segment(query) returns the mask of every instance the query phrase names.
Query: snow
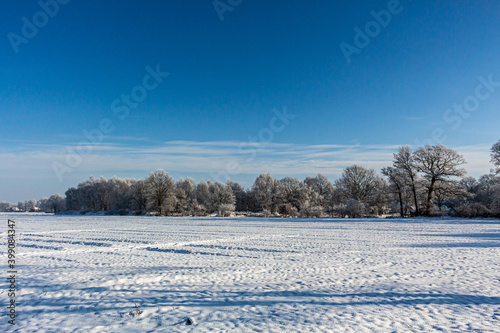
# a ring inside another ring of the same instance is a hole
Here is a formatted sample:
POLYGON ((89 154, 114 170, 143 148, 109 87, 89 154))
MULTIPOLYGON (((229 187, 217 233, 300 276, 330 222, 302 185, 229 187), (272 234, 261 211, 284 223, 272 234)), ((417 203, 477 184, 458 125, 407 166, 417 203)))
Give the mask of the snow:
MULTIPOLYGON (((15 332, 325 332, 500 332, 500 220, 432 219, 359 219, 191 218, 67 216, 0 214, 1 220, 15 219, 18 238, 18 285, 16 326, 8 325, 6 316, 2 315, 2 327, 15 332), (134 301, 143 312, 135 317, 128 313, 136 310, 134 301), (187 318, 193 319, 193 325, 186 325, 187 318)), ((4 241, 2 248, 2 271, 7 272, 4 241)), ((1 237, 5 240, 8 227, 4 226, 1 237)))

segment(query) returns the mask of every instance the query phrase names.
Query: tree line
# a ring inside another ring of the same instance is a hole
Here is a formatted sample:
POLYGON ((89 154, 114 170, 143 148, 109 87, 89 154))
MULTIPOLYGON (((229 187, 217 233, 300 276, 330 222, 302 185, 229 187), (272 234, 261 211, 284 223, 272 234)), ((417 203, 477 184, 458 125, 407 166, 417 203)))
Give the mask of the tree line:
POLYGON ((17 206, 4 202, 0 203, 0 211, 41 211, 53 213, 68 212, 72 213, 103 212, 107 214, 148 214, 186 216, 203 216, 213 214, 225 217, 237 212, 267 216, 308 217, 332 217, 399 216, 423 216, 450 215, 464 217, 500 217, 500 141, 491 147, 491 161, 496 169, 478 178, 466 177, 465 160, 458 152, 443 145, 427 145, 414 150, 409 146, 401 146, 394 155, 392 165, 383 168, 380 176, 373 170, 355 164, 344 169, 340 178, 332 183, 322 174, 302 180, 291 177, 277 179, 268 174, 259 174, 251 188, 245 189, 237 182, 229 181, 225 183, 202 181, 197 184, 190 178, 175 180, 164 170, 158 170, 141 180, 114 177, 110 179, 92 177, 67 190, 64 197, 58 194, 45 199, 19 202, 17 206))

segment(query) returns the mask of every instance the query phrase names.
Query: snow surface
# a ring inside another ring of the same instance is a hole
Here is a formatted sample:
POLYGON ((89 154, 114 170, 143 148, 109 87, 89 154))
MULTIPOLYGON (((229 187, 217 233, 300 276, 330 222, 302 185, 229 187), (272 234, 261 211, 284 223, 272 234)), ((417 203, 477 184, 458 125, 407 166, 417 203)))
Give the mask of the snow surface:
MULTIPOLYGON (((332 219, 196 218, 128 217, 89 217, 9 214, 0 214, 3 226, 1 238, 6 239, 7 217, 17 221, 19 271, 18 276, 17 327, 11 328, 5 315, 1 316, 0 330, 24 332, 348 332, 500 332, 500 220, 430 219, 366 219, 354 220, 332 219), (137 316, 128 314, 135 309, 134 301, 144 313, 137 316), (194 319, 194 325, 185 325, 187 317, 194 319)), ((2 244, 2 271, 6 272, 5 240, 2 244)), ((2 299, 6 299, 5 286, 2 291, 2 299)))

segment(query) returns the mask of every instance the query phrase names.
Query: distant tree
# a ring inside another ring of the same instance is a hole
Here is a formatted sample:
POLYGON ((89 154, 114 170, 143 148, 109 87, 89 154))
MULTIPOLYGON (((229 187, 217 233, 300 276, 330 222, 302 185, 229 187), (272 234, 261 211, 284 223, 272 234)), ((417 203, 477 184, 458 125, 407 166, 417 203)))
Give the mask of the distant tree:
POLYGON ((468 177, 462 178, 459 182, 460 188, 468 194, 461 197, 460 200, 454 200, 455 205, 450 206, 450 212, 452 215, 464 217, 487 217, 494 216, 495 208, 500 198, 500 177, 496 177, 493 175, 483 175, 478 180, 472 177, 468 177))
POLYGON ((343 171, 342 175, 335 183, 336 187, 341 190, 344 198, 349 199, 354 199, 361 202, 366 201, 368 197, 374 193, 376 188, 379 183, 379 178, 373 169, 367 169, 361 166, 354 165, 348 167, 343 171))
POLYGON ((257 199, 256 194, 252 189, 246 189, 245 191, 245 195, 243 198, 242 207, 244 207, 244 211, 258 212, 258 211, 262 210, 261 206, 257 199))
POLYGON ((147 209, 148 197, 149 195, 147 182, 144 180, 138 180, 130 186, 129 193, 130 200, 131 204, 131 209, 139 211, 146 211, 147 209))
POLYGON ((13 207, 14 207, 11 203, 5 202, 0 202, 0 211, 3 212, 8 212, 13 211, 13 207))
POLYGON ((219 216, 227 217, 231 216, 231 212, 232 214, 235 210, 235 205, 233 204, 223 204, 218 207, 219 216))
POLYGON ((111 209, 111 194, 110 185, 104 177, 100 177, 99 179, 95 179, 91 189, 96 208, 95 211, 107 211, 111 209))
POLYGON ((439 211, 442 212, 445 205, 448 209, 453 208, 463 202, 469 197, 471 197, 474 195, 469 194, 463 186, 458 181, 450 180, 449 182, 443 183, 438 184, 435 189, 435 194, 433 203, 437 206, 439 211))
POLYGON ((67 211, 78 211, 82 209, 79 203, 78 196, 78 192, 77 188, 73 187, 71 187, 65 192, 66 204, 65 206, 67 211))
POLYGON ((185 215, 189 213, 190 203, 190 201, 187 194, 183 188, 179 186, 179 185, 178 181, 175 185, 175 199, 176 197, 175 204, 175 212, 178 214, 185 215))
POLYGON ((185 180, 181 178, 176 182, 175 187, 175 192, 176 202, 175 211, 180 214, 184 215, 193 213, 192 211, 193 205, 193 201, 195 197, 195 193, 196 185, 192 178, 186 178, 185 180))
POLYGON ((495 171, 497 174, 500 173, 500 139, 496 144, 495 143, 491 149, 491 162, 496 166, 496 170, 495 171))
POLYGON ((197 211, 199 212, 203 211, 203 215, 205 212, 209 212, 213 211, 211 196, 208 183, 204 181, 200 181, 196 187, 195 194, 197 211))
POLYGON ((257 177, 252 187, 252 191, 255 198, 260 209, 274 213, 276 212, 280 204, 281 200, 281 185, 279 181, 271 177, 270 174, 262 174, 257 177))
POLYGON ((366 209, 365 204, 355 199, 351 198, 347 201, 347 203, 345 207, 345 211, 349 217, 353 218, 357 218, 362 217, 366 214, 366 209))
POLYGON ((146 182, 148 184, 149 196, 152 208, 158 211, 160 215, 163 215, 165 209, 164 204, 169 197, 173 196, 173 192, 174 184, 172 177, 167 173, 163 170, 158 170, 153 172, 147 177, 146 182))
POLYGON ((385 214, 387 211, 388 205, 390 200, 390 196, 387 189, 389 186, 387 182, 377 174, 375 182, 375 188, 373 192, 368 196, 366 200, 367 208, 370 214, 379 216, 385 214))
POLYGON ((401 217, 405 217, 406 197, 406 186, 408 182, 407 174, 402 169, 398 169, 394 167, 386 167, 382 169, 382 174, 388 178, 389 182, 388 191, 393 194, 397 196, 399 204, 401 217))
POLYGON ((333 196, 334 192, 334 188, 332 184, 328 179, 328 178, 321 174, 316 175, 318 176, 312 177, 307 176, 304 182, 310 190, 309 196, 310 206, 315 207, 321 206, 324 210, 328 208, 333 196))
POLYGON ((235 198, 235 207, 236 211, 243 211, 248 210, 248 206, 246 203, 246 194, 247 194, 243 187, 238 183, 230 180, 228 180, 226 184, 230 187, 235 198))
POLYGON ((24 202, 24 210, 27 212, 32 212, 36 210, 37 206, 37 201, 35 199, 31 199, 24 202))
POLYGON ((474 194, 477 192, 479 184, 476 178, 472 177, 464 177, 459 181, 459 185, 463 187, 468 193, 474 194))
POLYGON ((434 206, 433 202, 435 193, 437 186, 442 186, 451 183, 452 181, 451 177, 458 177, 462 176, 466 173, 465 169, 459 167, 466 163, 462 155, 458 154, 455 150, 446 147, 442 144, 433 146, 427 145, 419 148, 414 154, 414 160, 418 170, 423 173, 423 177, 425 181, 426 194, 426 209, 425 214, 428 215, 432 214, 434 210, 434 206))
POLYGON ((304 183, 303 183, 296 178, 286 177, 280 180, 281 186, 280 185, 281 192, 281 196, 283 203, 287 203, 298 209, 301 207, 306 199, 306 195, 304 183))
POLYGON ((101 196, 97 192, 97 185, 98 181, 92 175, 89 179, 81 182, 77 185, 76 192, 77 201, 78 201, 79 210, 84 210, 84 211, 88 210, 96 212, 96 211, 101 210, 101 200, 100 202, 101 196))
POLYGON ((413 154, 409 145, 399 147, 398 152, 393 155, 394 156, 393 167, 401 172, 402 176, 405 181, 405 186, 408 186, 413 196, 413 201, 415 208, 415 215, 420 215, 418 189, 418 169, 415 163, 413 154))
POLYGON ((477 188, 475 192, 474 201, 479 203, 483 205, 492 211, 500 213, 500 177, 491 174, 487 175, 480 176, 478 183, 477 188))
POLYGON ((232 191, 231 187, 229 185, 220 183, 219 181, 215 183, 210 183, 209 186, 210 198, 211 202, 211 206, 213 210, 212 212, 216 212, 220 215, 223 215, 223 213, 231 212, 235 210, 235 198, 232 191))
POLYGON ((40 209, 45 212, 48 213, 54 213, 56 214, 64 210, 65 210, 66 203, 66 199, 62 197, 62 196, 58 194, 53 194, 50 198, 46 199, 41 199, 40 202, 40 209))
POLYGON ((107 181, 106 188, 107 193, 106 196, 106 204, 107 210, 111 209, 112 210, 127 209, 131 209, 131 193, 130 188, 137 182, 135 179, 121 178, 113 177, 107 181))

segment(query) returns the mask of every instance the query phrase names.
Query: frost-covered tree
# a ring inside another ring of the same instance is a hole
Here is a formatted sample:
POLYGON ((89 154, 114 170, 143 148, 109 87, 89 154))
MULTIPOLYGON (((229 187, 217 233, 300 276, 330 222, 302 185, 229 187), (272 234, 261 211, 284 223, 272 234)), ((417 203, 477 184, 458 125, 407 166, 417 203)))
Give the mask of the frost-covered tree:
POLYGON ((196 187, 195 193, 196 203, 196 208, 198 212, 212 211, 211 202, 211 197, 209 189, 209 184, 204 181, 200 181, 196 187))
POLYGON ((449 182, 443 183, 436 186, 434 199, 433 203, 438 207, 438 211, 443 212, 445 207, 449 210, 464 201, 467 197, 472 196, 461 186, 459 181, 451 180, 449 182))
POLYGON ((491 174, 489 175, 483 175, 477 180, 471 177, 464 178, 460 182, 461 187, 468 192, 468 197, 456 206, 452 207, 452 214, 465 217, 500 217, 500 177, 491 174))
POLYGON ((296 178, 286 177, 280 180, 281 186, 280 185, 282 203, 289 204, 297 209, 299 209, 304 203, 306 199, 307 194, 305 185, 300 181, 296 178))
POLYGON ((409 187, 413 198, 413 202, 415 209, 415 215, 420 215, 419 200, 419 192, 418 169, 415 163, 413 153, 409 145, 399 147, 398 152, 393 155, 394 156, 393 167, 398 170, 404 175, 405 183, 404 185, 409 187))
POLYGON ((475 201, 487 207, 491 210, 500 212, 498 209, 500 205, 500 177, 492 174, 488 175, 484 175, 479 178, 477 189, 475 193, 475 201))
POLYGON ((8 212, 13 211, 14 206, 11 203, 7 202, 0 202, 0 211, 3 212, 8 212))
POLYGON ((165 210, 164 203, 174 195, 173 189, 174 187, 174 182, 172 178, 168 173, 163 170, 158 170, 153 172, 147 177, 146 182, 148 185, 150 203, 152 208, 159 212, 160 215, 163 215, 165 210))
POLYGON ((100 209, 101 204, 99 198, 101 197, 97 193, 97 185, 96 185, 98 181, 92 176, 87 180, 83 181, 78 184, 76 190, 76 198, 78 202, 79 210, 84 210, 82 211, 88 210, 96 212, 100 209))
POLYGON ((232 191, 231 187, 229 185, 220 183, 219 181, 215 183, 210 183, 209 186, 210 198, 211 202, 211 206, 213 210, 212 212, 216 212, 221 216, 223 211, 225 213, 231 212, 235 210, 235 198, 232 191))
POLYGON ((138 180, 130 186, 129 192, 130 204, 130 208, 134 210, 141 211, 146 211, 147 209, 148 197, 149 195, 147 182, 144 180, 138 180))
POLYGON ((342 192, 343 196, 346 200, 350 199, 354 199, 362 202, 366 201, 369 196, 373 194, 380 183, 380 178, 378 177, 373 169, 367 169, 358 165, 348 166, 343 172, 342 175, 335 183, 336 187, 342 192))
POLYGON ((71 211, 78 211, 82 209, 79 202, 78 197, 78 190, 74 187, 70 187, 65 193, 66 202, 65 207, 66 205, 66 210, 71 211))
POLYGON ((464 177, 459 181, 459 185, 463 187, 468 193, 475 194, 477 191, 479 183, 478 182, 476 178, 472 177, 464 177))
POLYGON ((185 180, 182 178, 176 182, 175 186, 175 190, 176 204, 175 209, 176 213, 184 215, 188 214, 192 214, 193 205, 193 201, 195 198, 195 194, 196 186, 195 181, 191 178, 186 178, 185 180))
POLYGON ((42 211, 48 213, 54 213, 56 214, 64 210, 65 210, 66 201, 67 200, 60 195, 61 194, 55 194, 50 197, 51 198, 45 199, 41 199, 40 202, 40 206, 39 206, 42 211))
POLYGON ((334 188, 332 184, 327 177, 321 174, 316 175, 318 176, 312 177, 307 176, 304 182, 310 190, 309 196, 310 206, 314 207, 316 206, 320 206, 324 209, 328 208, 332 198, 334 192, 334 188))
POLYGON ((377 175, 375 182, 375 188, 373 192, 369 195, 366 201, 368 210, 370 214, 379 216, 384 214, 388 211, 388 207, 390 199, 387 189, 388 188, 388 184, 384 179, 377 175))
POLYGON ((130 189, 137 181, 134 179, 123 178, 113 177, 107 181, 106 187, 105 204, 108 210, 125 210, 130 209, 131 203, 131 193, 130 189))
POLYGON ((450 183, 453 181, 452 177, 461 177, 466 173, 465 169, 459 167, 466 163, 462 155, 458 154, 455 150, 446 147, 442 144, 433 146, 427 145, 419 148, 414 154, 414 160, 418 171, 422 173, 425 181, 424 184, 426 191, 426 207, 425 214, 428 215, 432 214, 434 209, 434 197, 437 186, 442 186, 450 183))
POLYGON ((500 139, 496 144, 495 143, 491 149, 491 162, 496 166, 496 170, 495 170, 497 174, 500 173, 500 139))
POLYGON ((208 213, 212 213, 216 212, 221 214, 221 207, 225 206, 224 207, 225 212, 235 210, 235 198, 233 194, 232 189, 229 185, 218 182, 215 183, 202 181, 197 185, 195 193, 196 205, 196 211, 205 211, 208 213), (232 205, 233 209, 229 209, 232 205))
POLYGON ((233 194, 235 198, 235 207, 236 211, 242 211, 249 210, 247 203, 247 194, 243 187, 238 183, 230 180, 228 180, 226 184, 231 187, 233 194))
POLYGON ((364 204, 358 200, 351 198, 347 201, 344 212, 350 217, 352 218, 356 218, 363 217, 366 213, 366 208, 364 204))
POLYGON ((406 201, 407 195, 407 190, 406 190, 408 182, 407 175, 402 169, 398 169, 394 167, 386 167, 382 169, 382 174, 388 178, 389 182, 388 191, 393 194, 397 197, 399 204, 401 218, 405 216, 405 210, 407 205, 406 201))
POLYGON ((37 206, 37 201, 35 199, 31 199, 24 202, 24 210, 28 212, 32 211, 31 212, 36 210, 37 206))
POLYGON ((262 174, 257 177, 252 187, 253 194, 256 199, 257 203, 262 210, 268 211, 271 213, 275 213, 280 205, 281 199, 281 185, 279 181, 271 177, 270 174, 262 174))

